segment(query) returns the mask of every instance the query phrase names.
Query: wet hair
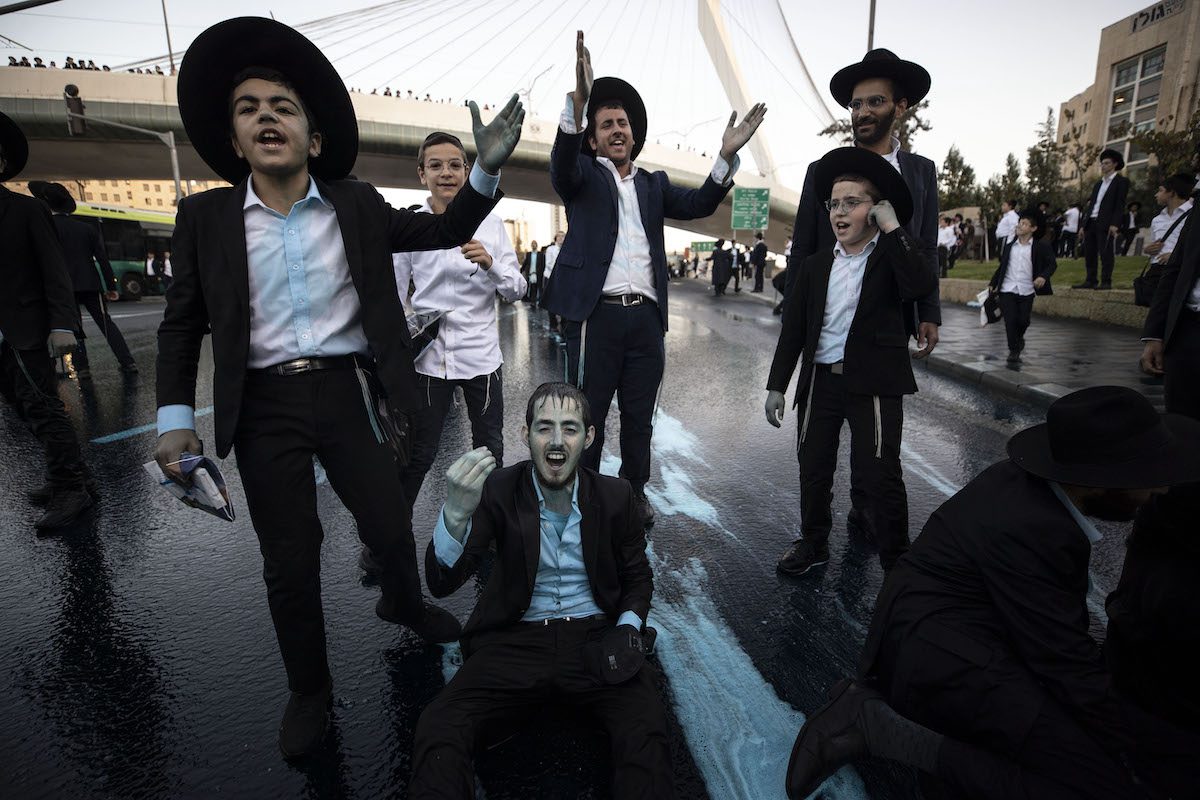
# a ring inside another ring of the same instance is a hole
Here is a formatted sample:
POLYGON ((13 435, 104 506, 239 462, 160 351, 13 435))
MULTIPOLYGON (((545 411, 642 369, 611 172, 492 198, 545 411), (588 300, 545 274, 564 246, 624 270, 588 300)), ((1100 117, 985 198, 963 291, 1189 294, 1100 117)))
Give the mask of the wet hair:
POLYGON ((1167 191, 1172 193, 1181 198, 1186 198, 1191 195, 1196 184, 1196 179, 1192 176, 1185 173, 1178 173, 1164 180, 1161 184, 1167 191))
POLYGON ((561 403, 567 400, 573 401, 580 408, 584 429, 591 427, 592 421, 590 407, 586 396, 579 388, 564 382, 546 382, 536 388, 530 397, 526 409, 525 420, 527 426, 532 426, 536 407, 548 399, 556 399, 561 403))
POLYGON ((452 134, 440 131, 435 131, 427 136, 420 146, 417 157, 418 166, 423 168, 424 164, 424 157, 426 149, 430 147, 442 144, 450 144, 456 146, 462 154, 465 163, 469 160, 464 146, 461 140, 456 136, 452 134))
POLYGON ((235 99, 234 92, 241 83, 253 79, 259 79, 284 86, 295 94, 308 124, 310 136, 320 132, 316 123, 316 119, 300 93, 292 82, 280 71, 271 67, 251 66, 238 72, 233 79, 230 86, 229 106, 227 114, 232 130, 235 99))
POLYGON ((864 191, 874 202, 878 202, 883 199, 882 194, 873 182, 863 176, 854 174, 845 174, 835 177, 831 184, 830 188, 840 182, 855 182, 861 184, 864 191))

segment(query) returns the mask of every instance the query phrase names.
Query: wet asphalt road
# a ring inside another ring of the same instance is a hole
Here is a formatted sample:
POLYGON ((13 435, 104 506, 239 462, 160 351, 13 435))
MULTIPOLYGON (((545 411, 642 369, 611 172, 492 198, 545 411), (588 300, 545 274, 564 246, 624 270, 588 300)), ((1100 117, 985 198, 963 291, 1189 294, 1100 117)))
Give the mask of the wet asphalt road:
MULTIPOLYGON (((285 763, 275 745, 286 689, 260 577, 261 562, 232 457, 224 466, 240 516, 230 524, 178 505, 149 480, 139 466, 152 455, 154 419, 153 360, 161 300, 113 307, 143 373, 124 380, 102 338, 92 338, 93 383, 62 380, 59 387, 104 490, 98 510, 65 535, 37 538, 24 492, 40 482, 41 452, 10 408, 0 409, 0 565, 0 798, 271 797, 404 797, 413 730, 420 709, 441 687, 456 657, 376 618, 372 609, 379 589, 365 583, 355 564, 358 546, 352 519, 326 483, 317 488, 326 539, 322 581, 335 695, 334 729, 321 756, 302 766, 285 763)), ((825 687, 854 668, 881 576, 874 554, 865 543, 848 543, 839 524, 849 507, 845 440, 837 484, 832 562, 813 580, 778 578, 773 564, 798 527, 794 413, 778 431, 763 419, 764 384, 779 324, 767 305, 743 296, 709 297, 702 280, 673 284, 666 375, 655 432, 651 496, 660 516, 649 536, 657 583, 650 623, 658 627, 664 697, 670 708, 680 798, 782 798, 783 766, 804 713, 819 706, 825 687)), ((921 371, 921 393, 906 401, 906 474, 913 536, 947 495, 1001 456, 1008 435, 1040 419, 1037 411, 921 371)), ((608 798, 605 740, 575 719, 549 714, 480 758, 480 785, 486 798, 608 798)), ((518 434, 526 398, 535 385, 562 374, 561 350, 547 335, 544 315, 521 304, 499 307, 505 364, 506 450, 510 464, 527 454, 518 434)), ((912 798, 918 796, 912 773, 880 763, 841 772, 824 789, 825 798, 912 798)), ((470 445, 465 412, 450 415, 441 452, 414 510, 418 548, 422 554, 444 493, 443 469, 470 445)), ((1119 529, 1111 528, 1093 556, 1098 590, 1115 585, 1122 555, 1119 529)), ((464 620, 479 591, 470 583, 446 604, 464 620)), ((203 379, 197 407, 211 404, 211 385, 203 379)), ((212 417, 197 420, 201 438, 212 438, 212 417)), ((212 373, 207 345, 200 374, 212 373)), ((613 409, 607 441, 617 442, 613 409)))

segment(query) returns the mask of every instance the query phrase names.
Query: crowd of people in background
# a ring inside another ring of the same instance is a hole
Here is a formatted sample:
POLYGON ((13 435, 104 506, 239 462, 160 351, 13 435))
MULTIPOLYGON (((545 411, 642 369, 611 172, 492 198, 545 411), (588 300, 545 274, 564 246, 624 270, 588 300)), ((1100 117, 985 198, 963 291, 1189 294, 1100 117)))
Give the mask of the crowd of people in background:
MULTIPOLYGON (((68 56, 62 65, 61 69, 96 71, 112 71, 108 65, 97 66, 93 60, 80 58, 77 60, 72 57, 68 56)), ((55 61, 50 61, 47 65, 41 56, 35 56, 32 62, 25 56, 18 59, 14 56, 9 56, 7 66, 12 67, 39 68, 50 68, 55 69, 59 68, 55 61)))

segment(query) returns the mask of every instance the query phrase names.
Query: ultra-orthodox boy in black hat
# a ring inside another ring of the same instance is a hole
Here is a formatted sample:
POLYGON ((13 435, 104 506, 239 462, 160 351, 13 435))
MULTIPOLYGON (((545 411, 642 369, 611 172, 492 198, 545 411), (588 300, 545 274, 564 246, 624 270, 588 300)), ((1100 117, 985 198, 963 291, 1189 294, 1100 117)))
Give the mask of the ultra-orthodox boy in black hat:
POLYGON ((234 186, 187 197, 179 206, 172 247, 174 276, 158 338, 158 463, 180 481, 179 460, 202 449, 193 424, 201 339, 212 331, 214 415, 217 456, 235 450, 250 514, 260 541, 268 599, 291 694, 280 730, 280 747, 287 757, 314 751, 327 728, 331 689, 320 594, 319 559, 323 531, 318 517, 312 458, 318 456, 336 493, 354 516, 360 536, 383 566, 377 615, 410 627, 429 642, 453 641, 461 629, 451 614, 422 601, 409 513, 395 463, 407 456, 407 414, 416 407, 416 383, 404 314, 396 289, 391 254, 399 251, 440 249, 466 243, 497 200, 498 171, 518 142, 523 111, 515 96, 487 127, 471 104, 478 160, 469 182, 441 216, 392 209, 371 185, 345 179, 355 162, 358 140, 356 117, 347 90, 327 58, 300 33, 267 18, 237 18, 210 27, 193 42, 181 66, 178 87, 180 112, 191 142, 207 164, 234 186))

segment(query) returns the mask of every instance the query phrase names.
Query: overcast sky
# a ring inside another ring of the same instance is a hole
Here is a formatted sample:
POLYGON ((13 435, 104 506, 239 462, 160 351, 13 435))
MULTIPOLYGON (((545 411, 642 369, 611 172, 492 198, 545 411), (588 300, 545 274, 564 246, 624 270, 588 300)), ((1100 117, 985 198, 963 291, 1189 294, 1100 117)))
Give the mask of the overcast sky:
MULTIPOLYGON (((313 34, 350 85, 368 90, 375 86, 492 102, 532 85, 530 109, 539 116, 555 117, 570 87, 574 29, 584 28, 598 75, 615 73, 632 81, 647 99, 651 139, 713 152, 730 109, 697 29, 697 0, 411 0, 390 4, 365 0, 166 0, 175 51, 181 51, 204 27, 234 15, 270 15, 295 26, 332 15, 377 7, 372 17, 313 34)), ((910 0, 878 0, 874 43, 927 67, 933 78, 928 117, 934 128, 917 136, 914 149, 940 165, 950 145, 957 144, 982 181, 1003 168, 1006 153, 1015 152, 1022 160, 1045 113, 1092 83, 1101 28, 1136 12, 1147 4, 1125 0, 1016 0, 935 4, 910 0)), ((775 159, 777 180, 798 189, 806 165, 833 144, 817 134, 833 101, 827 91, 831 74, 865 53, 869 0, 722 0, 723 20, 751 98, 766 100, 771 108, 761 130, 775 159), (789 32, 817 87, 815 94, 807 85, 788 37, 789 32)), ((0 56, 37 54, 60 63, 67 54, 114 66, 167 53, 160 0, 62 0, 56 3, 0 17, 0 33, 30 50, 0 40, 0 56)))

